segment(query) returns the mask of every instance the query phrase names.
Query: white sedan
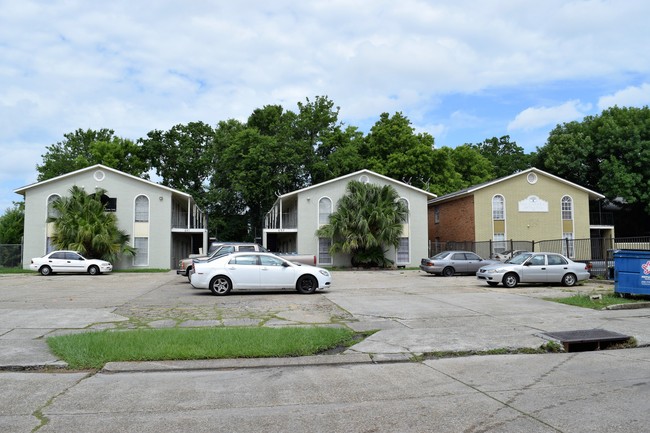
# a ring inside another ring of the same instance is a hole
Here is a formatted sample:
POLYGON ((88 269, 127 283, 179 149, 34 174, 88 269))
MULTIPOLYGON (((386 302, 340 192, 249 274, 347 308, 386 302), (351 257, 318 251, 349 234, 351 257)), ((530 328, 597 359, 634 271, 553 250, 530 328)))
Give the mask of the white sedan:
POLYGON ((477 271, 476 275, 479 280, 486 281, 489 286, 496 286, 501 282, 505 287, 512 288, 521 283, 561 283, 567 286, 572 286, 580 281, 589 279, 590 274, 585 263, 574 262, 561 254, 540 252, 526 252, 515 256, 507 262, 482 267, 477 271))
POLYGON ((97 275, 103 273, 112 271, 112 263, 103 260, 87 259, 77 252, 73 251, 67 251, 59 250, 47 254, 41 257, 31 259, 30 269, 39 272, 45 276, 55 273, 87 273, 91 275, 97 275))
POLYGON ((196 262, 194 272, 191 276, 191 284, 197 288, 209 288, 214 295, 227 295, 232 289, 280 289, 285 288, 296 289, 299 293, 308 294, 330 287, 331 281, 331 275, 328 270, 313 266, 295 263, 283 259, 271 253, 253 252, 243 252, 230 254, 216 258, 208 262, 196 262))

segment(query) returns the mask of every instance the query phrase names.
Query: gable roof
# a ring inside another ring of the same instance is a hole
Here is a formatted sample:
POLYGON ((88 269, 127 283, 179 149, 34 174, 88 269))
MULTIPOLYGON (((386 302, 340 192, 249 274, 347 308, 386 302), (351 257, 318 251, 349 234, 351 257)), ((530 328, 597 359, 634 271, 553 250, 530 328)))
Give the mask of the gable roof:
POLYGON ((15 193, 23 195, 27 190, 38 187, 63 179, 74 176, 81 173, 99 169, 117 174, 131 179, 137 181, 169 191, 174 194, 182 196, 186 198, 192 198, 191 195, 175 189, 147 180, 138 177, 101 164, 97 164, 92 166, 91 166, 61 175, 53 178, 31 184, 14 190, 15 193))
POLYGON ((426 195, 430 197, 437 197, 437 195, 396 180, 386 176, 379 174, 367 169, 365 169, 351 173, 317 184, 284 194, 278 196, 278 200, 286 198, 319 187, 346 179, 360 176, 364 174, 370 174, 378 177, 388 182, 399 184, 401 186, 426 195))
POLYGON ((516 177, 526 175, 531 172, 551 178, 559 182, 580 190, 586 192, 589 196, 590 199, 605 199, 604 195, 588 189, 579 185, 556 176, 539 169, 534 167, 503 177, 483 183, 471 186, 461 190, 454 192, 429 200, 428 204, 440 203, 445 201, 470 195, 481 189, 497 184, 516 177))

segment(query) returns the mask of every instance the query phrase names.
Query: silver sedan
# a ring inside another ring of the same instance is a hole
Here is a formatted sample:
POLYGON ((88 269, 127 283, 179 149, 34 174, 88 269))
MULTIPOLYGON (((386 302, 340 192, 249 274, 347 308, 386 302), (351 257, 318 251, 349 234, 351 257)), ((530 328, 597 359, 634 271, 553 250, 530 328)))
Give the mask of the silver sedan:
POLYGON ((466 251, 444 251, 430 258, 425 258, 421 259, 420 269, 428 273, 450 277, 456 274, 474 274, 479 268, 488 264, 499 263, 495 261, 485 260, 475 253, 466 251))
POLYGON ((496 286, 500 283, 507 287, 512 288, 521 283, 561 283, 567 286, 573 286, 579 281, 586 280, 591 276, 585 263, 574 262, 563 255, 555 253, 536 252, 534 253, 521 253, 505 263, 496 264, 482 267, 477 271, 476 275, 479 280, 486 281, 489 286, 496 286))

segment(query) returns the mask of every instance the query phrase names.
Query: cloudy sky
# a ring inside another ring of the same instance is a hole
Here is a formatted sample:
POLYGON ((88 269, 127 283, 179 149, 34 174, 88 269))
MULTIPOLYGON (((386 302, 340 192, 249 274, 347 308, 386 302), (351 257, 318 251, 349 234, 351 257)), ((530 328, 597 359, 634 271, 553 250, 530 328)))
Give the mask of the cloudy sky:
POLYGON ((63 140, 63 134, 79 129, 111 128, 118 136, 135 140, 153 129, 168 129, 175 124, 200 121, 212 124, 231 118, 245 120, 253 110, 274 103, 296 111, 296 102, 319 95, 329 96, 340 108, 340 120, 367 132, 383 112, 401 112, 409 118, 417 132, 431 132, 437 147, 481 142, 487 138, 508 135, 529 153, 545 143, 548 133, 558 124, 598 114, 612 105, 641 107, 650 104, 650 3, 646 0, 547 0, 543 1, 487 0, 399 0, 276 0, 272 1, 70 0, 62 1, 0 0, 0 213, 21 197, 12 190, 34 182, 47 146, 63 140))

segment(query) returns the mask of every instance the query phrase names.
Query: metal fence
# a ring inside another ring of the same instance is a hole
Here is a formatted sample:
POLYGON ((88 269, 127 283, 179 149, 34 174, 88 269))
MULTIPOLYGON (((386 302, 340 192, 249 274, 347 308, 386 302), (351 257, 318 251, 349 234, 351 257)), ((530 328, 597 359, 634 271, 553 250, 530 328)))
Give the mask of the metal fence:
POLYGON ((608 278, 612 272, 613 264, 613 251, 617 249, 629 249, 650 250, 650 237, 637 237, 635 238, 598 238, 576 239, 560 239, 536 241, 524 241, 518 240, 473 242, 469 241, 459 242, 437 242, 429 241, 429 257, 446 250, 455 250, 472 251, 484 258, 493 258, 495 252, 510 250, 539 251, 560 253, 576 261, 589 263, 592 275, 608 278))
POLYGON ((22 245, 18 244, 0 244, 0 268, 13 268, 22 266, 22 245))

